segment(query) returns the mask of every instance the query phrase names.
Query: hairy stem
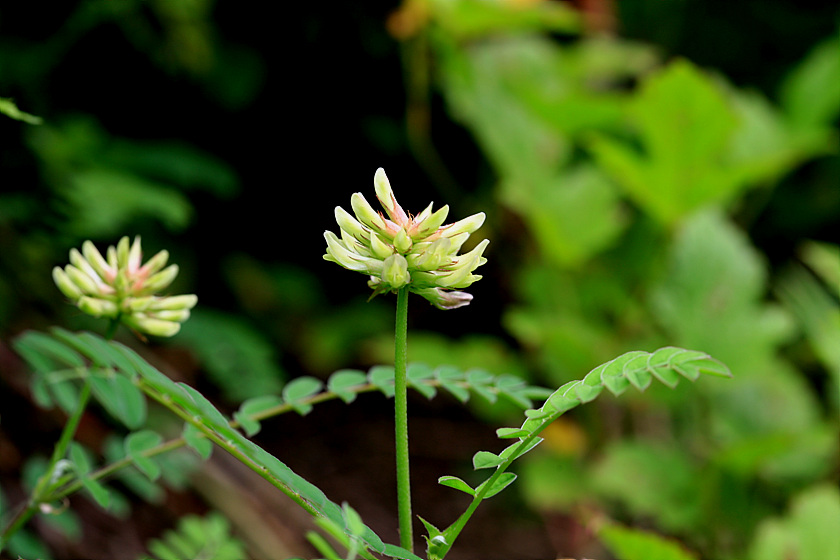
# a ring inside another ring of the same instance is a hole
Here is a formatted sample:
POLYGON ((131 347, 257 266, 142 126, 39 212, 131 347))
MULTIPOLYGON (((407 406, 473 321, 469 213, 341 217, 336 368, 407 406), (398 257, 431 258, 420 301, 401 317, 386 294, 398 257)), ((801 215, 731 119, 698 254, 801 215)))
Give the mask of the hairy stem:
POLYGON ((413 539, 410 482, 407 413, 407 375, 406 371, 407 353, 407 302, 409 293, 407 288, 403 288, 398 291, 395 331, 395 424, 396 446, 396 465, 398 504, 398 512, 401 547, 413 552, 413 539))

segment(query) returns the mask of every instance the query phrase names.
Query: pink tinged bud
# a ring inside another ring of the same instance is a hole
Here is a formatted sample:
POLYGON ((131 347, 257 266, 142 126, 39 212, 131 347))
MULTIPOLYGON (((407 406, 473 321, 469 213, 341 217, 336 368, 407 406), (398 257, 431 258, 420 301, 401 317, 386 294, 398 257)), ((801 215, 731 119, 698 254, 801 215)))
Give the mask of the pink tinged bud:
POLYGON ((382 216, 376 213, 361 193, 354 193, 351 197, 351 206, 357 219, 362 223, 377 232, 384 232, 388 229, 382 216))
POLYGON ((449 209, 447 204, 432 214, 421 221, 418 216, 416 227, 415 225, 416 231, 411 235, 415 239, 424 239, 437 231, 446 219, 448 215, 449 209))
POLYGON ((406 258, 399 254, 394 254, 384 260, 381 276, 382 281, 394 289, 398 289, 410 283, 411 277, 409 273, 406 258))
POLYGON ((84 312, 95 317, 115 317, 120 313, 116 303, 112 301, 85 296, 83 296, 77 301, 76 305, 84 312))
POLYGON ((384 259, 394 254, 394 247, 384 242, 381 237, 374 233, 371 233, 370 240, 370 245, 372 253, 374 256, 380 259, 384 259))
POLYGON ((179 269, 178 265, 172 264, 161 271, 153 275, 146 280, 139 287, 141 293, 137 295, 150 294, 165 289, 172 283, 177 276, 179 269))
POLYGON ((72 265, 66 265, 65 270, 66 274, 72 281, 83 293, 91 295, 96 295, 100 294, 99 284, 84 272, 72 265))
POLYGON ((84 255, 85 259, 103 280, 107 282, 114 280, 114 270, 103 257, 92 242, 88 240, 82 244, 82 254, 84 255))
POLYGON ((464 292, 443 290, 438 288, 429 288, 427 289, 417 290, 416 293, 427 299, 430 303, 442 310, 454 309, 468 305, 473 299, 472 295, 464 292))
POLYGON ((166 264, 169 258, 169 254, 167 250, 162 250, 155 255, 144 264, 137 272, 140 277, 148 277, 160 271, 166 264))
POLYGON ((64 270, 57 266, 52 271, 53 280, 61 292, 68 298, 75 301, 83 295, 82 291, 76 285, 67 274, 64 270))
POLYGON ((127 268, 130 275, 135 274, 140 268, 142 261, 142 257, 141 240, 140 236, 136 236, 134 243, 130 247, 127 264, 127 268))
POLYGON ((370 237, 371 230, 362 224, 342 208, 337 206, 335 209, 335 217, 340 229, 347 232, 362 243, 366 243, 370 237))
POLYGON ((124 318, 123 322, 130 327, 138 331, 155 336, 170 337, 178 333, 180 329, 180 323, 149 317, 139 314, 129 316, 124 318))
POLYGON ((389 181, 383 169, 379 167, 375 173, 374 182, 374 187, 377 198, 385 210, 390 219, 398 225, 406 225, 409 221, 407 214, 397 202, 389 181))
POLYGON ((393 243, 394 247, 398 252, 402 254, 406 254, 411 248, 413 243, 411 238, 404 229, 400 229, 400 230, 395 237, 393 243))

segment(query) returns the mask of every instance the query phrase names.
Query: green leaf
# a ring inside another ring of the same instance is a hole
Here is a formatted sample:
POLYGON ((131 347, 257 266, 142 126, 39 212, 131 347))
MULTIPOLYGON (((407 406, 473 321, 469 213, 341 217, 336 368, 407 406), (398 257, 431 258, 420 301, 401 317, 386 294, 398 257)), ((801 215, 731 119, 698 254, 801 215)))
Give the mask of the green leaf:
POLYGON ((387 397, 393 397, 395 392, 394 382, 395 376, 395 372, 393 366, 373 366, 368 373, 368 380, 382 392, 387 397))
POLYGON ((824 124, 831 124, 840 112, 840 39, 836 35, 818 44, 796 68, 786 78, 781 89, 781 102, 786 112, 797 125, 802 126, 824 124))
POLYGON ((522 456, 532 450, 544 440, 540 437, 536 437, 524 445, 522 441, 517 442, 509 446, 502 451, 499 456, 507 460, 512 461, 522 456))
POLYGON ((125 445, 126 455, 131 458, 133 464, 152 481, 156 480, 161 474, 161 467, 153 460, 144 456, 144 452, 159 445, 162 441, 162 437, 158 433, 148 430, 137 431, 126 436, 125 445))
POLYGON ((136 429, 144 424, 146 417, 146 400, 141 390, 126 377, 115 372, 110 369, 103 370, 102 375, 93 374, 89 378, 94 396, 113 417, 121 421, 130 429, 136 429))
POLYGON ((473 465, 475 470, 487 468, 494 468, 496 467, 504 462, 504 458, 490 452, 484 451, 478 451, 473 458, 473 465))
POLYGON ((676 542, 662 537, 653 533, 624 527, 611 523, 606 523, 598 532, 599 538, 615 556, 619 560, 697 560, 697 556, 690 553, 676 542))
POLYGON ((238 411, 234 413, 233 417, 245 431, 248 436, 251 437, 260 431, 260 422, 253 417, 281 405, 283 401, 279 397, 271 395, 266 395, 249 399, 242 403, 238 411))
POLYGON ((475 491, 468 484, 461 479, 457 477, 451 476, 442 476, 438 479, 438 483, 444 486, 450 487, 468 494, 474 497, 475 491))
POLYGON ((18 353, 23 354, 27 354, 30 352, 35 352, 49 358, 55 363, 64 365, 68 367, 84 367, 85 361, 77 351, 63 343, 53 337, 37 331, 27 331, 14 340, 13 346, 18 353))
POLYGON ((434 370, 426 364, 413 363, 408 365, 407 370, 407 379, 408 385, 424 395, 426 398, 431 399, 436 395, 437 391, 435 387, 425 382, 434 378, 435 374, 434 370))
POLYGON ((423 560, 423 559, 411 552, 403 548, 396 545, 390 544, 385 544, 383 553, 387 556, 392 558, 396 558, 402 560, 423 560))
POLYGON ((507 428, 503 427, 496 430, 497 437, 501 439, 507 439, 525 437, 530 434, 529 432, 520 428, 507 428))
POLYGON ((97 481, 89 478, 88 475, 92 469, 92 462, 88 451, 80 444, 74 441, 70 443, 69 450, 69 455, 81 483, 98 505, 104 509, 108 509, 111 502, 110 492, 101 484, 97 481))
POLYGON ((293 380, 284 387, 282 393, 284 401, 295 409, 299 414, 304 415, 308 414, 312 410, 312 405, 304 401, 319 392, 323 386, 322 382, 316 378, 303 376, 293 380))
POLYGON ((793 499, 787 515, 781 518, 766 519, 760 524, 750 549, 749 560, 784 560, 792 557, 801 560, 818 560, 840 557, 840 541, 837 537, 837 528, 840 524, 840 491, 833 485, 826 483, 813 486, 800 493, 793 499))
POLYGON ((190 423, 185 423, 182 435, 187 445, 197 453, 204 460, 209 459, 212 453, 213 447, 213 443, 204 436, 201 431, 190 423))
POLYGON ((212 381, 220 388, 227 399, 237 402, 268 394, 279 394, 285 374, 278 365, 279 359, 277 350, 256 327, 234 316, 217 311, 197 309, 193 311, 189 321, 185 322, 177 338, 195 353, 212 381))
MULTIPOLYGON (((493 485, 487 487, 487 491, 484 495, 484 500, 494 496, 503 490, 513 482, 516 480, 517 476, 515 473, 508 472, 504 472, 491 484, 493 485)), ((490 480, 490 479, 478 486, 475 490, 476 494, 483 490, 490 480)))
POLYGON ((637 92, 630 108, 630 116, 639 133, 645 153, 640 153, 628 144, 602 136, 596 138, 590 146, 598 162, 639 206, 663 223, 671 225, 701 207, 728 201, 745 186, 743 182, 744 169, 727 162, 729 146, 737 125, 735 113, 715 80, 685 60, 677 60, 658 72, 649 75, 637 92))
POLYGON ((359 387, 367 384, 367 378, 365 374, 358 370, 352 370, 347 369, 337 371, 330 376, 327 385, 327 389, 340 397, 344 402, 348 404, 354 401, 358 394, 357 390, 359 387))
POLYGON ((213 512, 202 518, 192 515, 181 518, 176 531, 167 531, 161 538, 150 541, 147 546, 149 550, 157 560, 182 560, 186 558, 211 558, 215 560, 240 560, 247 557, 245 546, 237 539, 230 534, 229 523, 219 513, 213 512))

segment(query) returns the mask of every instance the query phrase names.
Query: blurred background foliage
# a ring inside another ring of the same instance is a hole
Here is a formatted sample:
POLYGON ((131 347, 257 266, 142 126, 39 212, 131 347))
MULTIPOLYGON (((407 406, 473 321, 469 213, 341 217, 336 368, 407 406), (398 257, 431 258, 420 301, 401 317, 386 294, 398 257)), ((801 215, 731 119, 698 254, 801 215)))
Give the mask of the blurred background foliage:
MULTIPOLYGON (((486 211, 482 236, 491 239, 488 264, 470 307, 445 314, 414 301, 409 359, 519 375, 553 388, 626 351, 672 344, 708 352, 731 366, 735 379, 594 402, 554 427, 523 467, 516 507, 526 508, 557 555, 609 557, 584 529, 604 516, 677 538, 704 559, 813 560, 839 557, 840 273, 840 154, 840 10, 835 3, 661 1, 420 0, 285 6, 281 14, 223 0, 77 0, 46 10, 31 2, 0 7, 0 111, 23 120, 0 120, 0 340, 4 354, 0 379, 0 482, 14 489, 23 457, 49 448, 37 426, 15 426, 26 381, 8 353, 8 340, 23 330, 59 323, 74 329, 99 328, 64 303, 48 272, 86 238, 104 247, 124 235, 142 235, 149 254, 166 247, 183 270, 173 291, 198 293, 200 307, 177 338, 155 350, 175 370, 230 406, 255 395, 277 393, 288 378, 391 362, 392 300, 383 296, 368 303, 365 283, 321 260, 323 229, 334 229, 332 210, 357 190, 369 195, 374 169, 383 165, 407 209, 449 202, 455 217, 486 211)), ((508 411, 475 410, 492 427, 512 419, 508 411)))

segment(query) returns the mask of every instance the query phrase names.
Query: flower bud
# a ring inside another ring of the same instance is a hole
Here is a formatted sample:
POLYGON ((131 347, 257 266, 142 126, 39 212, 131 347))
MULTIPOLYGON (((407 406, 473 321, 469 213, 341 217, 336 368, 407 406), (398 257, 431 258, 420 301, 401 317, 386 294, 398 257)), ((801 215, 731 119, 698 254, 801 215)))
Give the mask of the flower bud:
POLYGON ((332 232, 326 231, 324 235, 328 245, 327 253, 323 259, 332 261, 347 269, 371 274, 380 272, 382 265, 381 261, 371 258, 361 256, 348 250, 336 236, 332 232))
POLYGON ((192 294, 185 294, 187 295, 170 296, 162 298, 155 298, 149 306, 148 309, 154 311, 170 310, 191 309, 197 304, 198 299, 196 295, 192 294))
POLYGON ((180 323, 165 320, 157 319, 141 315, 133 315, 125 318, 124 321, 128 326, 133 328, 138 331, 149 334, 154 336, 169 337, 173 336, 179 332, 180 328, 180 323))
POLYGON ((179 310, 165 310, 154 312, 153 317, 161 320, 172 321, 181 323, 187 320, 190 316, 190 311, 186 309, 181 309, 179 310))
POLYGON ((383 260, 393 254, 394 254, 394 247, 386 243, 375 233, 371 233, 370 240, 371 253, 376 257, 383 260))
POLYGON ((397 289, 401 288, 409 283, 411 279, 405 257, 399 254, 394 254, 384 260, 383 264, 383 268, 381 276, 382 280, 393 289, 397 289))
POLYGON ((382 232, 386 231, 387 229, 384 219, 372 208, 361 193, 354 193, 351 197, 351 206, 357 219, 362 223, 371 228, 375 231, 382 232))
POLYGON ((85 259, 96 272, 100 278, 106 281, 113 280, 115 272, 114 270, 103 257, 92 242, 87 239, 82 246, 82 254, 84 255, 85 259))
POLYGON ((133 274, 140 269, 142 257, 141 240, 140 236, 137 236, 130 248, 128 256, 127 267, 128 271, 133 274))
POLYGON ((172 264, 161 271, 153 275, 143 282, 142 280, 138 287, 143 294, 150 294, 167 288, 174 280, 177 276, 179 269, 178 265, 172 264))
POLYGON ((476 214, 447 226, 443 226, 437 233, 436 235, 447 237, 452 237, 461 233, 466 233, 470 234, 474 232, 483 225, 486 215, 482 212, 476 214))
POLYGON ((170 254, 166 250, 162 250, 148 260, 139 270, 139 273, 148 277, 160 271, 166 264, 170 254))
POLYGON ((74 284, 84 293, 93 295, 99 293, 99 285, 89 276, 74 266, 72 265, 66 265, 65 271, 74 284))
POLYGON ((335 207, 335 217, 340 229, 347 232, 359 241, 363 243, 367 241, 370 237, 371 231, 354 218, 341 207, 335 207))
POLYGON ((410 250, 413 243, 411 238, 404 229, 400 229, 394 239, 394 247, 399 253, 404 254, 410 250))
POLYGON ((109 317, 114 318, 120 313, 116 303, 108 300, 86 296, 82 296, 77 302, 77 306, 84 312, 95 317, 109 317))
POLYGON ((74 283, 64 270, 57 266, 53 268, 52 276, 55 283, 62 293, 68 298, 72 300, 78 300, 83 294, 79 287, 74 283))
POLYGON ((413 238, 420 239, 427 237, 438 230, 448 216, 449 209, 448 205, 445 205, 429 216, 421 221, 419 219, 418 229, 412 236, 413 238))
POLYGON ((117 263, 118 267, 124 270, 128 268, 129 257, 130 251, 130 242, 128 237, 124 235, 120 240, 117 245, 116 251, 117 263))
POLYGON ((375 191, 377 198, 382 205, 389 217, 396 223, 402 223, 407 221, 408 217, 402 207, 398 204, 394 195, 389 181, 383 169, 379 167, 375 173, 374 182, 375 191))

